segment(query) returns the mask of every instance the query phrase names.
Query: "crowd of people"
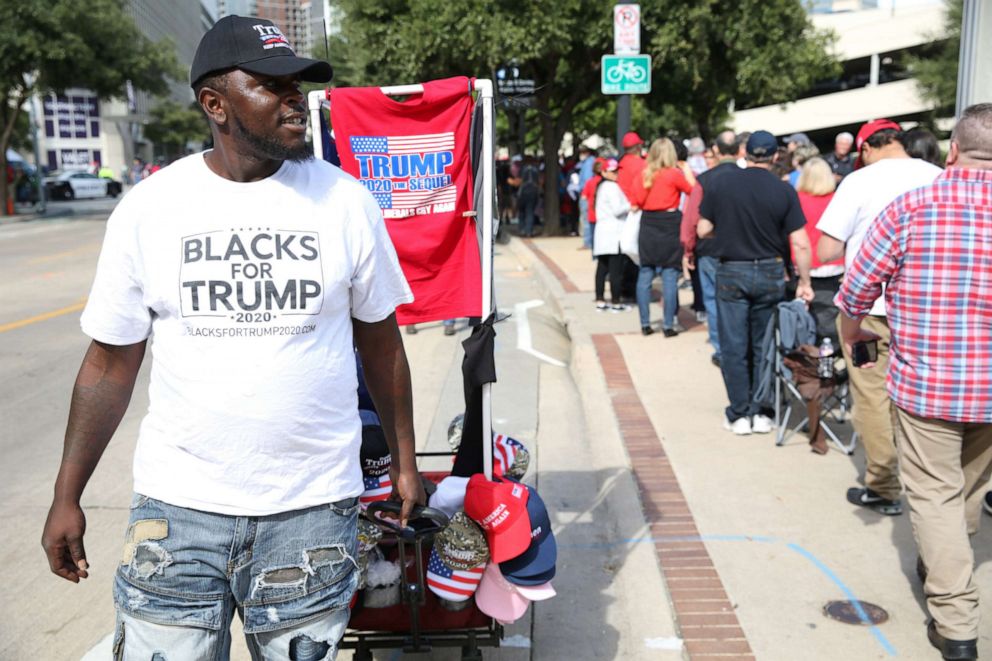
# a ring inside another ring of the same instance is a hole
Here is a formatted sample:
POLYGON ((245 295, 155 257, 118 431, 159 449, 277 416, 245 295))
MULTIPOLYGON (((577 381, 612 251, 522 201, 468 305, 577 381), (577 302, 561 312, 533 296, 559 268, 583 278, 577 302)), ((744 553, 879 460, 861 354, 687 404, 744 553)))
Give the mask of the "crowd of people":
POLYGON ((720 133, 711 144, 660 137, 647 148, 637 132, 624 135, 620 159, 585 150, 576 168, 583 242, 596 258, 595 305, 601 311, 622 312, 636 299, 643 335, 655 333, 650 317, 652 280, 660 275, 663 336, 677 337, 679 277, 692 282, 698 319, 706 321, 713 362, 721 371, 729 401, 723 423, 726 430, 741 436, 771 432, 776 424, 766 399, 757 397, 762 348, 779 304, 794 299, 803 301, 819 346, 840 346, 853 403, 853 424, 867 457, 864 485, 847 489, 848 502, 884 516, 902 515, 905 492, 919 549, 918 574, 923 582, 930 616, 928 638, 946 659, 977 659, 978 596, 969 536, 977 532, 982 508, 992 512, 992 302, 992 104, 979 104, 964 110, 943 157, 936 136, 923 128, 907 130, 887 118, 866 122, 856 134, 838 133, 832 153, 822 154, 804 133, 789 135, 781 144, 770 132, 720 133), (623 240, 636 227, 636 251, 623 240))

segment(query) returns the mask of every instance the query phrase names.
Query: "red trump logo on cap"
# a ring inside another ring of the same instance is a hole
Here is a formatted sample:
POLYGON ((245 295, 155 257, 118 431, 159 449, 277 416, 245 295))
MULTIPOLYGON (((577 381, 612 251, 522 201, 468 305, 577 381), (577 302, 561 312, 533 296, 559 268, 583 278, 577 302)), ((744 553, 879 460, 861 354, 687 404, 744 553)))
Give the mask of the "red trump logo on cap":
POLYGON ((468 482, 465 498, 465 512, 482 527, 486 534, 492 559, 496 562, 502 562, 519 556, 529 547, 531 540, 531 523, 527 512, 528 490, 521 485, 513 482, 499 480, 493 481, 487 480, 483 474, 475 474, 468 482))

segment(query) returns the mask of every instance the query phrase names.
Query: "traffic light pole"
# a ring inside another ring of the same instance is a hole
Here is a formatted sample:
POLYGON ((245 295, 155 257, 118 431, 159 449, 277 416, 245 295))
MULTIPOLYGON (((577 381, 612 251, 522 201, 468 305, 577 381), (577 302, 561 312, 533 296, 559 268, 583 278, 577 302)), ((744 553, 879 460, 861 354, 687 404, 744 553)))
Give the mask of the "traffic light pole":
POLYGON ((618 151, 622 150, 622 138, 631 128, 631 95, 624 94, 617 97, 617 136, 616 144, 618 151))

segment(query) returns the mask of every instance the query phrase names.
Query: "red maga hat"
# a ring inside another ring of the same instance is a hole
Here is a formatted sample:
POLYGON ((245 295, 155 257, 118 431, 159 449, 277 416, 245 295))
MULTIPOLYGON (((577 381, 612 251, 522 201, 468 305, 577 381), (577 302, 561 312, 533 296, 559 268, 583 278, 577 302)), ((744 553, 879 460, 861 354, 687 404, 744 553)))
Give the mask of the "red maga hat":
POLYGON ((859 129, 855 141, 855 150, 858 155, 854 165, 855 169, 862 167, 863 163, 860 152, 866 140, 879 131, 887 129, 892 129, 898 131, 902 131, 901 125, 889 119, 877 119, 866 123, 859 129))
POLYGON ((490 482, 483 474, 475 474, 468 481, 464 504, 465 513, 480 525, 486 534, 492 561, 498 563, 512 559, 524 553, 531 544, 531 524, 527 509, 529 490, 524 486, 515 482, 497 479, 490 482))
POLYGON ((635 132, 626 132, 622 139, 622 148, 626 149, 635 146, 644 142, 640 136, 635 132))

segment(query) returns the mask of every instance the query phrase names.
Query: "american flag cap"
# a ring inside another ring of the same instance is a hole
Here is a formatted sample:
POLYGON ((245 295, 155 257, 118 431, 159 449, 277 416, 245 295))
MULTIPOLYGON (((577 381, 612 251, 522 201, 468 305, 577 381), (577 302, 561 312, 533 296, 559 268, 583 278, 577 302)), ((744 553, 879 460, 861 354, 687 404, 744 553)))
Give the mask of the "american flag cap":
POLYGON ((526 473, 529 466, 530 456, 529 452, 524 445, 515 439, 502 434, 493 434, 493 474, 498 477, 506 476, 518 480, 522 479, 526 473))
POLYGON ((434 594, 443 599, 454 602, 460 602, 469 599, 476 591, 481 581, 485 568, 485 564, 465 570, 453 569, 443 562, 436 549, 432 548, 428 561, 427 580, 427 586, 434 594))
POLYGON ((363 509, 373 502, 382 501, 388 499, 392 492, 392 483, 388 473, 380 477, 372 476, 367 476, 363 477, 364 491, 359 498, 360 505, 363 509))

